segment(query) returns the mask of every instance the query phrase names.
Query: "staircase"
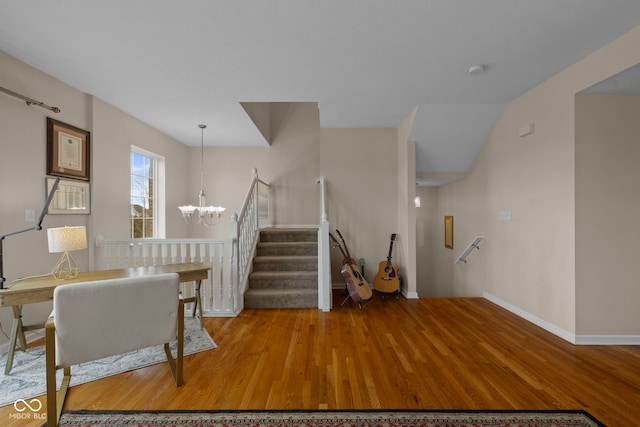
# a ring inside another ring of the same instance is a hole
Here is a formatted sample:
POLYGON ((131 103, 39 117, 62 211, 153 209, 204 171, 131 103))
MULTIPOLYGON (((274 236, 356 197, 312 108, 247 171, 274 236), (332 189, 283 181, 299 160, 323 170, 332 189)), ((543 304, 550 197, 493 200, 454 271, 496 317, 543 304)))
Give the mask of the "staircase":
POLYGON ((249 284, 248 289, 244 296, 244 308, 318 308, 318 274, 317 229, 268 229, 260 231, 260 241, 257 247, 257 254, 253 260, 253 269, 249 276, 249 284))

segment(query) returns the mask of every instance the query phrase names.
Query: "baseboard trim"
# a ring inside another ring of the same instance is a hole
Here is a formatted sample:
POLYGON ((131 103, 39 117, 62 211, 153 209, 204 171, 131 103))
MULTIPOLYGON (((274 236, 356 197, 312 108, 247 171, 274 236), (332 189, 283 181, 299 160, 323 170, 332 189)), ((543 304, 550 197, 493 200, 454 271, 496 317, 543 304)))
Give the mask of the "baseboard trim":
POLYGON ((577 335, 575 339, 575 344, 578 345, 640 345, 640 335, 577 335))
POLYGON ((482 297, 528 321, 569 342, 575 345, 640 345, 640 335, 577 335, 569 332, 557 326, 519 308, 488 293, 484 292, 482 297))
POLYGON ((573 344, 576 344, 575 339, 575 335, 557 326, 519 308, 484 291, 482 297, 530 322, 565 340, 573 344))

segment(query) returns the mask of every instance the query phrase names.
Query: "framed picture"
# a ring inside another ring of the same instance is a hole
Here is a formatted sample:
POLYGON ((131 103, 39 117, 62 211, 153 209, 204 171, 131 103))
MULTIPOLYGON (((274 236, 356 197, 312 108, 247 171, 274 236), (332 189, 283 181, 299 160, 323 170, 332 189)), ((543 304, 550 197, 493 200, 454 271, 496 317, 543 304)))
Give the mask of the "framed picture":
POLYGON ((444 219, 444 238, 445 248, 452 249, 453 249, 453 216, 445 216, 444 219))
MULTIPOLYGON (((89 182, 73 180, 60 179, 58 185, 48 208, 48 214, 90 214, 90 186, 89 182)), ((56 178, 46 177, 46 194, 48 195, 53 187, 56 178)))
POLYGON ((78 128, 47 117, 47 161, 46 174, 50 175, 89 181, 90 177, 90 132, 78 128))

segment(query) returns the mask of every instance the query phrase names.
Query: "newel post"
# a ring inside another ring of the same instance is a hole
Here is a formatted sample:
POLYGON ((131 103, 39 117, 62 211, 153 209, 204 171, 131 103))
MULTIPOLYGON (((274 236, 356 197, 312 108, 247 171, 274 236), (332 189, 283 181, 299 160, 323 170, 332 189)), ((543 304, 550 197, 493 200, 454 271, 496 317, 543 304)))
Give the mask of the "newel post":
POLYGON ((239 303, 244 299, 239 297, 239 288, 240 284, 239 273, 239 227, 238 214, 234 213, 231 217, 230 226, 231 228, 230 233, 232 241, 231 262, 231 287, 233 306, 233 312, 240 312, 244 307, 239 307, 239 303))
POLYGON ((326 312, 331 310, 332 306, 331 281, 330 258, 329 227, 329 223, 326 205, 326 177, 321 175, 316 182, 320 184, 320 197, 321 213, 320 226, 318 230, 318 308, 326 312))

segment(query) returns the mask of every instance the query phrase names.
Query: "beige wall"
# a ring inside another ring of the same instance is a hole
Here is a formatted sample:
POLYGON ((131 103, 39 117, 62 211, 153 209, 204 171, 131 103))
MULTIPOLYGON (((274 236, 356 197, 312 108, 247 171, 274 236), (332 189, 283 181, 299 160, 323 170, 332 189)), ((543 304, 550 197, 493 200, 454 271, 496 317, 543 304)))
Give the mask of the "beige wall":
MULTIPOLYGON (((357 260, 365 258, 365 277, 371 282, 377 271, 379 261, 385 259, 388 249, 388 244, 391 233, 397 232, 397 219, 395 199, 396 177, 396 129, 322 129, 320 149, 321 157, 321 175, 327 176, 328 214, 331 231, 335 235, 338 228, 345 238, 351 256, 357 260)), ((334 248, 331 252, 333 280, 335 284, 343 282, 339 273, 342 256, 339 250, 334 248)))
MULTIPOLYGON (((163 157, 165 161, 165 199, 166 237, 175 237, 184 236, 188 228, 180 216, 176 206, 187 203, 188 182, 185 178, 190 162, 188 150, 186 146, 97 98, 93 98, 92 165, 92 199, 91 232, 94 237, 101 236, 108 238, 129 238, 130 204, 130 169, 129 158, 132 145, 138 147, 163 157)), ((199 134, 197 127, 194 133, 199 134)), ((164 209, 162 203, 160 209, 164 209)))
POLYGON ((640 312, 638 305, 640 298, 640 282, 637 265, 638 254, 637 244, 640 240, 640 227, 638 223, 640 216, 640 170, 638 163, 640 156, 640 95, 608 95, 582 94, 576 96, 576 308, 577 334, 601 335, 606 334, 639 334, 640 312))
MULTIPOLYGON (((84 129, 91 129, 91 98, 36 70, 0 52, 0 86, 7 88, 61 109, 59 114, 34 106, 29 107, 23 101, 0 93, 0 235, 35 226, 35 222, 25 222, 25 211, 32 208, 38 217, 45 201, 46 136, 46 120, 47 116, 84 129)), ((61 254, 49 254, 47 248, 46 229, 68 225, 88 225, 89 217, 85 215, 49 215, 44 218, 41 231, 31 231, 8 237, 3 242, 4 275, 9 285, 16 278, 49 273, 61 254)), ((51 311, 50 303, 28 305, 23 311, 25 324, 44 319, 51 311)), ((5 331, 10 331, 12 317, 10 308, 1 308, 0 321, 5 331)), ((87 267, 89 255, 85 250, 73 255, 80 265, 87 267)), ((0 342, 5 342, 6 338, 0 334, 0 342)))
MULTIPOLYGON (((395 129, 320 129, 317 103, 273 103, 259 106, 261 128, 268 130, 271 146, 262 148, 205 148, 205 188, 208 202, 228 207, 224 217, 216 227, 188 227, 182 220, 176 206, 196 202, 200 184, 200 147, 187 147, 97 98, 82 93, 0 52, 0 85, 62 108, 57 120, 91 131, 91 173, 92 215, 50 215, 45 218, 44 228, 66 225, 87 225, 89 249, 73 254, 82 269, 101 268, 101 263, 92 258, 100 252, 92 245, 96 237, 127 238, 129 227, 129 156, 131 144, 164 157, 166 190, 166 237, 228 237, 230 233, 230 216, 240 209, 252 177, 252 168, 257 167, 259 177, 273 184, 273 222, 275 226, 317 226, 320 218, 319 187, 315 180, 322 174, 326 176, 337 202, 329 202, 329 213, 332 229, 340 227, 354 256, 365 258, 368 276, 375 276, 378 261, 386 256, 389 234, 396 231, 397 138, 395 129)), ((0 95, 0 234, 31 226, 24 221, 26 209, 40 210, 45 198, 46 117, 53 114, 8 96, 0 95)), ((47 253, 46 233, 39 231, 10 237, 4 240, 5 277, 10 281, 23 276, 48 273, 59 256, 47 253)), ((42 322, 50 312, 50 303, 25 306, 25 324, 42 322)), ((0 312, 0 322, 8 328, 12 317, 10 308, 2 308, 0 312)), ((194 122, 194 138, 199 139, 199 130, 194 122)))
MULTIPOLYGON (((331 227, 343 230, 353 256, 365 258, 368 277, 375 275, 377 262, 385 258, 391 232, 400 234, 393 259, 399 263, 406 293, 412 295, 424 289, 427 295, 479 296, 486 293, 570 334, 637 333, 638 315, 621 309, 615 318, 585 319, 597 302, 596 282, 581 282, 576 270, 591 255, 575 249, 582 226, 576 222, 576 195, 581 188, 576 179, 575 93, 640 62, 640 28, 635 29, 508 104, 492 132, 466 180, 439 188, 433 214, 433 242, 427 245, 416 233, 425 223, 413 206, 415 166, 413 153, 416 144, 408 140, 415 111, 396 129, 319 129, 316 103, 260 105, 260 127, 270 135, 271 148, 247 149, 210 148, 206 150, 206 188, 209 202, 226 206, 225 220, 239 208, 255 165, 261 177, 274 183, 274 223, 281 226, 318 224, 319 214, 317 176, 326 175, 330 192, 340 203, 329 204, 331 227), (455 250, 444 249, 439 231, 443 215, 455 215, 455 250), (453 266, 453 260, 478 233, 488 238, 467 264, 453 266), (430 277, 418 286, 416 245, 431 254, 430 277), (524 138, 517 137, 519 128, 534 122, 536 132, 524 138), (511 210, 512 221, 499 221, 498 212, 511 210), (633 331, 621 325, 636 325, 633 331)), ((91 241, 97 234, 109 238, 125 236, 124 226, 128 205, 128 151, 131 143, 166 157, 166 189, 167 237, 210 232, 228 235, 228 223, 206 231, 185 227, 174 207, 183 203, 194 203, 199 189, 199 148, 188 148, 104 103, 70 87, 0 52, 0 85, 63 109, 56 119, 92 131, 92 216, 46 216, 44 227, 87 224, 91 241)), ((25 209, 39 210, 44 200, 46 116, 54 114, 0 94, 0 233, 26 228, 25 209)), ((4 240, 5 276, 9 281, 22 276, 47 273, 58 257, 46 252, 46 233, 33 231, 4 240)), ((45 319, 50 305, 25 307, 26 324, 45 319)), ((76 254, 82 268, 89 268, 91 250, 76 254)), ((10 309, 1 309, 0 320, 4 326, 11 323, 10 309)), ((611 254, 601 261, 616 265, 611 254)))
MULTIPOLYGON (((449 287, 451 295, 481 296, 485 293, 566 338, 573 339, 578 334, 591 334, 606 331, 613 334, 640 333, 638 314, 625 311, 620 319, 612 319, 610 315, 597 317, 588 323, 584 321, 585 311, 597 303, 594 294, 576 288, 576 244, 582 240, 576 238, 576 171, 575 94, 596 83, 640 62, 640 28, 637 28, 507 104, 466 180, 445 186, 438 190, 438 215, 455 215, 455 250, 447 252, 435 243, 434 287, 439 290, 449 287), (470 257, 467 264, 455 266, 451 263, 477 233, 485 235, 486 240, 479 251, 470 257), (519 129, 533 123, 536 132, 523 138, 518 136, 519 129), (499 221, 499 211, 512 212, 512 221, 499 221), (578 330, 576 323, 579 317, 581 326, 578 330), (583 306, 576 309, 576 301, 583 306)), ((612 255, 603 253, 602 263, 615 262, 612 255)))
MULTIPOLYGON (((91 215, 47 215, 43 222, 43 230, 29 232, 6 238, 3 243, 4 255, 4 275, 9 283, 17 278, 49 273, 60 255, 47 253, 46 229, 52 227, 82 225, 87 226, 88 250, 75 252, 73 256, 83 270, 87 270, 93 267, 94 239, 99 235, 110 238, 127 238, 129 227, 129 154, 132 143, 166 157, 166 204, 175 206, 187 191, 187 183, 182 177, 188 165, 188 150, 184 145, 97 99, 74 89, 5 54, 0 51, 0 86, 60 108, 59 114, 34 106, 28 106, 22 101, 0 93, 0 234, 35 226, 25 221, 25 209, 34 209, 39 214, 45 199, 46 145, 46 120, 48 116, 91 132, 91 215)), ((27 325, 45 320, 51 309, 50 302, 24 306, 24 320, 27 325)), ((168 237, 184 235, 186 227, 178 216, 167 216, 166 228, 168 237)), ((1 308, 0 321, 8 329, 12 318, 10 308, 1 308)), ((0 343, 7 341, 0 335, 0 343)))

